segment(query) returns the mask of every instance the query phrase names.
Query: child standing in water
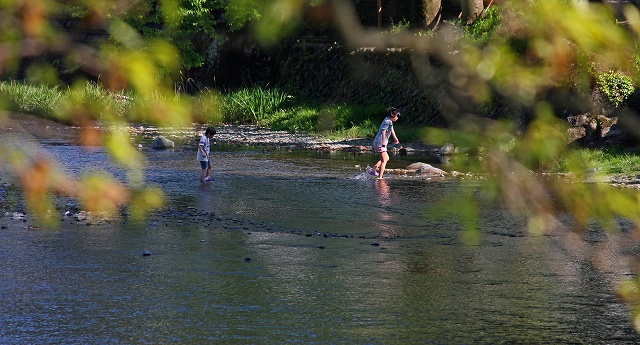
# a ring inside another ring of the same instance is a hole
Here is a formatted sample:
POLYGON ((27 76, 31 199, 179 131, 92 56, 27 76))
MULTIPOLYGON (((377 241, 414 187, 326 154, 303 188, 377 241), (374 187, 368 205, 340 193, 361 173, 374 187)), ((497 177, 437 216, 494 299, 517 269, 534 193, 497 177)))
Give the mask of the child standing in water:
POLYGON ((215 128, 211 127, 207 127, 204 134, 201 137, 198 146, 197 159, 200 163, 201 169, 200 177, 199 179, 201 183, 209 182, 214 180, 210 177, 211 167, 211 162, 209 158, 210 148, 210 140, 216 133, 215 128))
POLYGON ((382 179, 384 174, 385 168, 389 158, 387 151, 387 146, 390 138, 393 137, 394 143, 397 144, 399 143, 393 128, 393 122, 397 121, 401 113, 394 107, 390 107, 388 110, 388 115, 383 121, 373 142, 373 150, 380 154, 380 160, 376 163, 374 167, 369 170, 369 174, 377 176, 377 179, 382 179))

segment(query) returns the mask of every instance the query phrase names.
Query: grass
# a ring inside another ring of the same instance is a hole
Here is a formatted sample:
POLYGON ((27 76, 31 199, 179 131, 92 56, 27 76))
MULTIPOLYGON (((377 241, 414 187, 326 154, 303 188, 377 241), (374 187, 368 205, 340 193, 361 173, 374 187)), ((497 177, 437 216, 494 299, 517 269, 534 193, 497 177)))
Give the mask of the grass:
POLYGON ((6 102, 5 107, 11 111, 29 113, 47 118, 55 118, 55 111, 58 107, 63 99, 64 95, 58 88, 54 88, 43 86, 29 85, 12 81, 10 82, 0 82, 0 98, 6 102))
POLYGON ((0 98, 4 103, 6 110, 16 112, 28 113, 66 123, 72 121, 60 110, 67 109, 71 102, 87 107, 100 105, 100 112, 112 114, 118 116, 125 116, 129 110, 127 102, 119 101, 124 97, 129 97, 123 93, 115 93, 104 89, 97 84, 88 82, 75 87, 63 89, 58 87, 50 87, 42 85, 35 85, 13 81, 0 82, 0 98))
POLYGON ((290 97, 285 93, 275 88, 267 88, 258 86, 258 87, 237 90, 225 96, 223 104, 224 121, 231 123, 251 123, 259 125, 264 125, 268 123, 272 117, 276 116, 278 111, 286 107, 286 103, 290 97))
MULTIPOLYGON (((360 105, 344 104, 310 104, 298 101, 294 97, 279 89, 264 87, 254 87, 239 90, 223 95, 212 92, 201 92, 194 96, 179 95, 187 100, 194 120, 203 123, 251 124, 291 132, 312 132, 334 138, 349 138, 374 137, 386 111, 386 106, 378 104, 360 105)), ((141 99, 130 92, 115 92, 102 88, 98 83, 88 82, 68 88, 49 87, 13 82, 0 82, 0 100, 5 101, 4 107, 10 111, 29 113, 67 123, 73 120, 70 116, 91 116, 99 121, 126 120, 137 122, 154 119, 150 115, 140 114, 141 110, 154 110, 146 103, 161 104, 173 96, 157 94, 141 99)), ((417 135, 412 140, 417 139, 417 135)))
POLYGON ((634 154, 612 150, 576 149, 556 160, 553 165, 551 170, 555 172, 566 172, 570 171, 574 172, 583 173, 588 170, 593 170, 603 175, 625 175, 629 176, 636 175, 640 172, 640 156, 634 154))

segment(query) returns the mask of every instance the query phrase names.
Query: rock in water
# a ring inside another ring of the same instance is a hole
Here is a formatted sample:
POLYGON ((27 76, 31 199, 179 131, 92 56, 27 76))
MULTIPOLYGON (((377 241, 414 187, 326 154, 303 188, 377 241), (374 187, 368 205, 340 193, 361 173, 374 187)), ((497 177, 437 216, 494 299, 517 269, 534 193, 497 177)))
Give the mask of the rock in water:
POLYGON ((151 147, 154 149, 163 149, 174 148, 175 146, 174 142, 162 136, 157 136, 152 142, 151 147))
POLYGON ((415 162, 417 163, 413 163, 406 167, 407 170, 415 171, 418 174, 433 174, 442 175, 447 174, 447 172, 438 168, 434 167, 429 164, 420 162, 415 162))
POLYGON ((455 153, 455 148, 453 144, 449 143, 445 143, 441 148, 440 150, 440 154, 445 155, 451 155, 455 153))

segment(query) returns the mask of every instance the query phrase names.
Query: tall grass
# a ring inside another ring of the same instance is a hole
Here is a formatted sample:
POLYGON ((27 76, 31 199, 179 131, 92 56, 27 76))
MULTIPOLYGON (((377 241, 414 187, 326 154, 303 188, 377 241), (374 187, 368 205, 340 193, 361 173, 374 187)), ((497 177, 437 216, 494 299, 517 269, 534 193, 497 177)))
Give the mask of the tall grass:
POLYGON ((279 90, 262 87, 253 87, 253 88, 237 90, 229 94, 224 97, 223 108, 224 118, 225 122, 238 124, 241 123, 250 123, 260 125, 265 125, 269 119, 277 116, 277 112, 281 111, 285 106, 285 104, 289 97, 286 93, 279 90))
POLYGON ((4 100, 6 109, 10 111, 28 113, 47 118, 55 118, 55 111, 65 96, 58 88, 53 88, 42 85, 31 85, 12 81, 10 82, 0 82, 0 99, 4 100))
POLYGON ((99 104, 101 108, 101 113, 119 116, 125 116, 129 110, 129 103, 124 100, 130 97, 123 93, 116 93, 106 90, 95 83, 88 82, 72 88, 63 89, 58 87, 50 87, 43 85, 35 85, 13 81, 9 82, 0 82, 0 97, 4 102, 5 109, 9 111, 27 113, 68 123, 68 119, 60 114, 60 110, 64 108, 72 100, 81 100, 84 105, 94 105, 99 104))

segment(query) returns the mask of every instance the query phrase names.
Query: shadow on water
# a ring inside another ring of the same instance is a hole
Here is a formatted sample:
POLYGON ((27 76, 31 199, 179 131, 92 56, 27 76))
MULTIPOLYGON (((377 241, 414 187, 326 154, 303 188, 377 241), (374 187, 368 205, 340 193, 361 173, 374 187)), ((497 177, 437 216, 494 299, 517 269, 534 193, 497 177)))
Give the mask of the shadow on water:
MULTIPOLYGON (((27 231, 26 225, 14 224, 0 231, 2 316, 0 323, 0 343, 22 344, 43 343, 214 343, 247 344, 315 343, 386 344, 494 344, 498 343, 547 344, 584 343, 628 344, 640 341, 629 323, 626 310, 611 293, 611 283, 630 272, 623 251, 631 241, 624 233, 607 235, 602 241, 584 242, 577 233, 560 232, 541 237, 528 236, 524 222, 509 215, 499 202, 482 204, 479 243, 463 244, 461 222, 444 215, 425 217, 424 210, 459 188, 476 188, 481 181, 394 176, 378 182, 363 173, 362 167, 375 164, 377 156, 365 154, 218 149, 213 155, 215 181, 202 186, 198 180, 199 169, 193 149, 181 147, 164 151, 144 150, 147 181, 163 188, 169 199, 167 208, 153 214, 144 224, 119 223, 87 225, 67 217, 61 230, 27 231)), ((68 172, 76 173, 87 167, 107 170, 123 178, 101 149, 86 151, 74 146, 48 146, 49 153, 63 161, 68 172)), ((403 167, 417 160, 436 165, 433 157, 393 156, 389 167, 403 167)))

